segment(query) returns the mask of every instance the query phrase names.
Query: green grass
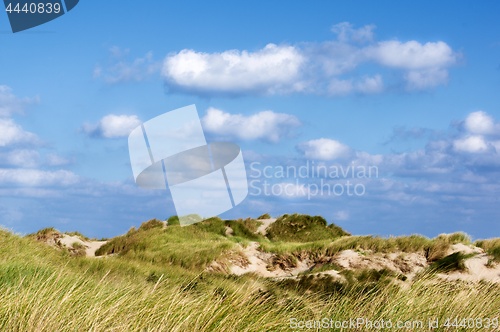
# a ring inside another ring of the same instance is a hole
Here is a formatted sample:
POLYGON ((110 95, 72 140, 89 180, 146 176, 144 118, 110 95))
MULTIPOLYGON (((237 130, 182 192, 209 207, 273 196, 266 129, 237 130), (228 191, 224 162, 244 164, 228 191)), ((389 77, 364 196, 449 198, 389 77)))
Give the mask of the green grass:
POLYGON ((95 240, 97 239, 92 239, 88 237, 77 231, 74 231, 70 232, 64 232, 64 234, 71 236, 76 236, 82 239, 88 241, 95 240))
POLYGON ((491 261, 494 262, 500 262, 500 238, 496 238, 492 239, 475 241, 475 245, 485 250, 491 257, 491 261))
MULTIPOLYGON (((241 276, 205 271, 210 262, 228 260, 237 250, 237 243, 256 240, 264 249, 277 254, 273 265, 293 266, 301 255, 308 255, 320 262, 322 258, 347 249, 380 252, 418 252, 434 257, 434 266, 444 264, 444 269, 459 267, 466 257, 462 255, 445 256, 450 245, 468 239, 460 235, 440 236, 434 239, 416 236, 384 238, 365 236, 345 236, 306 242, 302 234, 298 241, 276 241, 252 233, 258 224, 252 219, 225 221, 217 218, 186 227, 174 226, 163 227, 162 221, 150 221, 120 237, 112 239, 100 250, 100 254, 111 253, 115 255, 98 258, 75 257, 68 252, 40 243, 37 238, 49 237, 57 230, 45 229, 31 236, 21 237, 0 229, 0 331, 290 331, 290 319, 317 320, 324 318, 340 321, 358 317, 374 320, 401 320, 418 319, 423 321, 458 317, 497 318, 500 305, 500 285, 489 283, 448 282, 438 279, 431 270, 410 281, 405 281, 389 270, 341 270, 346 281, 340 281, 330 276, 306 275, 281 280, 261 278, 252 274, 241 276), (226 226, 234 230, 233 236, 226 236, 226 226)), ((496 241, 485 240, 479 244, 488 251, 498 248, 496 241)), ((326 262, 309 272, 314 273, 337 267, 326 262)), ((312 230, 326 227, 313 221, 312 230)), ((434 331, 457 331, 442 327, 434 331)))
POLYGON ((344 236, 331 240, 325 240, 306 242, 261 242, 261 247, 265 252, 286 253, 297 255, 308 255, 311 257, 332 256, 344 250, 353 250, 370 251, 376 253, 392 253, 396 252, 413 253, 420 253, 424 254, 429 262, 433 262, 446 256, 452 244, 458 243, 460 239, 468 239, 468 236, 463 236, 461 232, 447 235, 441 235, 433 239, 430 239, 419 235, 415 235, 385 238, 374 236, 344 236))
POLYGON ((261 215, 256 219, 270 219, 272 218, 269 213, 266 213, 261 215))
POLYGON ((171 226, 163 229, 158 227, 152 228, 140 229, 127 233, 126 235, 114 238, 96 251, 96 256, 101 256, 107 254, 116 254, 128 260, 158 264, 177 265, 183 268, 201 270, 209 263, 219 258, 225 252, 229 253, 235 243, 222 235, 206 231, 201 227, 192 225, 187 227, 171 226))
POLYGON ((460 252, 455 252, 434 262, 431 266, 431 270, 437 272, 444 272, 463 271, 467 270, 465 266, 465 260, 469 258, 474 256, 476 254, 464 254, 460 252))
POLYGON ((307 242, 338 238, 349 234, 334 224, 328 226, 325 219, 320 216, 312 216, 296 214, 290 215, 285 214, 272 223, 267 230, 267 235, 269 239, 273 241, 294 242, 307 242))

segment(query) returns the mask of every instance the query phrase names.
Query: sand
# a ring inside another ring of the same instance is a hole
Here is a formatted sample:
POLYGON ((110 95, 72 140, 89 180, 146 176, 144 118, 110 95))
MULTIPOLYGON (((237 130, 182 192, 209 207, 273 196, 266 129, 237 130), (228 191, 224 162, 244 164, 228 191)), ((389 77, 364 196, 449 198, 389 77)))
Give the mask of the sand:
POLYGON ((74 243, 78 243, 82 245, 86 248, 85 250, 87 258, 88 257, 96 257, 95 254, 96 250, 98 249, 108 241, 95 241, 82 239, 78 236, 73 236, 65 234, 61 234, 62 236, 58 239, 60 243, 64 246, 68 248, 72 248, 74 243))

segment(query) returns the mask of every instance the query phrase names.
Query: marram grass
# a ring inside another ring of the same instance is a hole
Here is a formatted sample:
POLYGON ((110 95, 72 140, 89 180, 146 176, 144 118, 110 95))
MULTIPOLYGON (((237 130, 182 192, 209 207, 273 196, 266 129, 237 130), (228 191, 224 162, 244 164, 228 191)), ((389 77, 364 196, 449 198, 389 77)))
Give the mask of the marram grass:
MULTIPOLYGON (((426 324, 437 319, 443 324, 447 319, 498 319, 500 315, 500 285, 486 282, 442 281, 429 270, 410 281, 401 281, 394 277, 384 276, 374 281, 367 277, 367 281, 346 285, 336 284, 332 279, 309 276, 306 284, 267 279, 252 275, 239 276, 205 272, 206 263, 217 256, 226 255, 234 249, 234 241, 221 235, 218 228, 216 234, 205 231, 203 227, 183 228, 174 228, 170 230, 155 228, 132 234, 129 239, 120 239, 132 249, 106 258, 73 257, 67 253, 37 242, 31 237, 22 237, 0 230, 0 331, 261 331, 290 331, 296 322, 315 322, 326 319, 339 322, 359 318, 374 321, 422 321, 425 327, 408 329, 406 331, 430 331, 426 324), (191 238, 200 238, 199 243, 191 238)), ((449 244, 468 240, 462 235, 450 235, 430 240, 419 236, 383 239, 371 237, 342 237, 335 240, 304 243, 260 241, 265 250, 283 254, 304 251, 334 253, 347 248, 358 248, 386 252, 401 250, 407 252, 419 252, 427 250, 439 257, 449 244)), ((446 327, 442 326, 432 331, 487 331, 481 328, 464 328, 446 327)), ((497 249, 497 242, 482 242, 486 250, 497 249)), ((370 331, 365 326, 348 331, 370 331)), ((317 327, 307 331, 321 330, 317 327)))

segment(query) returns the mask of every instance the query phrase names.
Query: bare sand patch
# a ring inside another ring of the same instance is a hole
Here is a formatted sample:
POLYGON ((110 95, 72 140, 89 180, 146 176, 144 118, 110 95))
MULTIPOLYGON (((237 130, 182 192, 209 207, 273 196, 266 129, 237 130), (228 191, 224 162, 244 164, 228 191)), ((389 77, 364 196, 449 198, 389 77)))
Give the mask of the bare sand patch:
POLYGON ((261 224, 257 229, 256 233, 259 233, 265 236, 267 233, 267 228, 278 219, 274 218, 271 218, 269 219, 257 219, 257 221, 262 222, 262 226, 261 224))

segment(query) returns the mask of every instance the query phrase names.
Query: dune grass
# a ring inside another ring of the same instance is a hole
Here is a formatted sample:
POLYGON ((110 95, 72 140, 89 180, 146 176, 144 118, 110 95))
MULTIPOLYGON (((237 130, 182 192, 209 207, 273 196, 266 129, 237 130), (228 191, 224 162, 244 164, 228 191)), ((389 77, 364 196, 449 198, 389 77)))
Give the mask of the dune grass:
POLYGON ((498 263, 500 262, 500 238, 492 238, 494 239, 483 240, 479 240, 475 242, 475 245, 483 249, 492 257, 491 260, 498 263))
MULTIPOLYGON (((324 318, 340 321, 359 318, 367 320, 418 321, 424 324, 408 330, 427 331, 428 320, 464 317, 498 319, 500 303, 500 285, 491 283, 446 282, 437 278, 432 270, 419 275, 412 281, 405 281, 391 271, 379 270, 342 271, 346 280, 342 283, 328 276, 304 275, 294 279, 266 279, 251 274, 240 276, 205 271, 210 262, 227 257, 234 253, 237 242, 257 240, 266 251, 272 251, 284 260, 293 260, 298 254, 307 252, 311 255, 330 255, 346 249, 386 252, 404 251, 432 254, 436 265, 442 262, 450 245, 468 240, 464 234, 458 233, 430 239, 415 235, 406 237, 382 238, 366 236, 346 236, 309 242, 274 241, 264 237, 250 234, 257 224, 253 219, 230 221, 215 219, 190 226, 165 226, 162 221, 150 221, 120 237, 112 239, 100 249, 100 254, 114 254, 100 258, 78 257, 36 241, 37 236, 21 237, 0 229, 0 331, 289 331, 296 321, 316 321, 324 318), (226 227, 232 227, 234 235, 226 235, 226 227)), ((490 250, 497 248, 497 242, 482 242, 483 249, 490 250)), ((433 331, 456 331, 461 329, 441 327, 433 331)), ((56 230, 49 229, 38 234, 43 237, 56 230)), ((370 331, 366 326, 360 326, 356 331, 370 331)), ((478 331, 483 329, 467 328, 462 331, 478 331)), ((457 257, 458 265, 465 257, 457 257)))
POLYGON ((349 235, 343 229, 333 224, 329 225, 323 217, 319 216, 313 216, 297 214, 288 215, 286 214, 276 219, 267 230, 267 235, 269 239, 273 241, 290 242, 307 242, 325 240, 331 240, 342 236, 349 235))

